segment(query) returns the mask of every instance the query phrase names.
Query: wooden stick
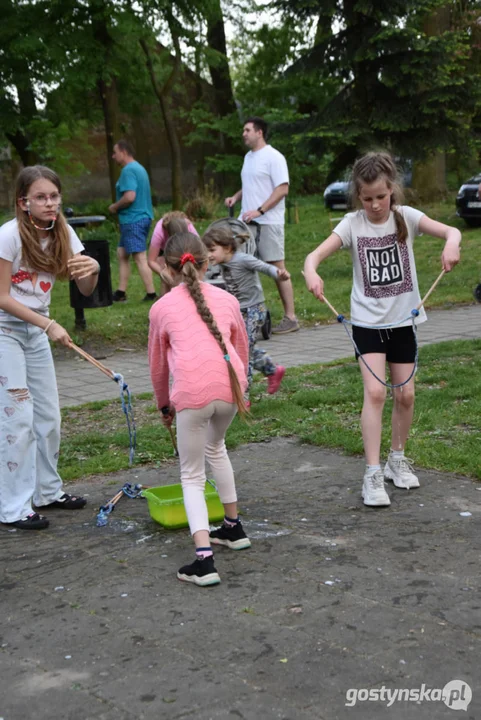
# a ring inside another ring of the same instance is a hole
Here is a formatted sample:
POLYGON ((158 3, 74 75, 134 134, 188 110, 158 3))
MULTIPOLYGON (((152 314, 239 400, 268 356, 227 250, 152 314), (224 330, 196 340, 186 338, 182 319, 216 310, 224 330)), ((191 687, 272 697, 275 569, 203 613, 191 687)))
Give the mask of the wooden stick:
POLYGON ((329 308, 334 314, 338 318, 340 314, 337 311, 331 304, 323 294, 323 301, 329 308))
POLYGON ((120 490, 114 497, 110 502, 114 504, 124 495, 123 490, 120 490))
POLYGON ((124 493, 123 494, 123 490, 121 490, 115 495, 114 496, 111 500, 107 501, 103 507, 107 507, 109 505, 115 505, 120 499, 124 493))
MULTIPOLYGON (((331 304, 327 299, 323 293, 322 298, 322 302, 324 302, 334 314, 337 317, 335 318, 339 317, 340 313, 337 312, 337 311, 331 304)), ((301 271, 301 273, 305 278, 305 275, 304 271, 301 271)))
POLYGON ((445 272, 444 268, 438 277, 424 297, 419 304, 418 303, 417 310, 418 310, 423 306, 430 295, 436 287, 444 275, 446 271, 445 272))
POLYGON ((101 368, 101 363, 97 360, 91 356, 85 351, 74 344, 72 344, 73 349, 75 349, 78 354, 99 369, 101 368))
POLYGON ((79 347, 72 343, 71 346, 78 354, 93 365, 102 372, 107 375, 110 379, 114 379, 114 375, 113 371, 106 367, 101 363, 79 347))
POLYGON ((73 345, 74 348, 81 356, 110 377, 113 377, 113 372, 107 368, 101 363, 90 355, 85 351, 77 346, 73 345))
POLYGON ((176 441, 174 432, 172 427, 170 425, 168 428, 171 438, 174 450, 174 453, 177 458, 179 455, 176 441))

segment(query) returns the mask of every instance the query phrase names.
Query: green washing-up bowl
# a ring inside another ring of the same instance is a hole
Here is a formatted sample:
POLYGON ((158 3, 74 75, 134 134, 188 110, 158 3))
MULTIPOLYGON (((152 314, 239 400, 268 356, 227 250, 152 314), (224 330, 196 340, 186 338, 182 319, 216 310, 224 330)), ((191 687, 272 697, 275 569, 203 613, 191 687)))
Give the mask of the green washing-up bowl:
MULTIPOLYGON (((142 490, 142 495, 147 499, 149 511, 152 519, 167 528, 172 529, 187 527, 188 523, 183 501, 182 484, 174 484, 142 490)), ((207 484, 204 492, 208 511, 209 522, 215 523, 223 519, 224 515, 224 509, 216 490, 207 484)))

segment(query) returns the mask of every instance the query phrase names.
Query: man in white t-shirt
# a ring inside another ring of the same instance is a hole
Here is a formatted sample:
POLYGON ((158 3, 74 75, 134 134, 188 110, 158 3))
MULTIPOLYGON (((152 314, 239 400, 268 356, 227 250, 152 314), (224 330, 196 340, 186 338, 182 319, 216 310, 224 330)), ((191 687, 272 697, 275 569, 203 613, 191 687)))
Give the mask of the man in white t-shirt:
MULTIPOLYGON (((281 269, 285 270, 284 231, 285 199, 289 190, 289 175, 286 161, 283 155, 266 142, 267 124, 261 117, 251 117, 246 120, 243 130, 243 140, 249 150, 245 157, 241 174, 242 188, 231 197, 225 198, 225 206, 232 207, 242 198, 240 218, 247 223, 257 248, 256 254, 260 259, 281 269)), ((295 313, 292 282, 289 280, 276 283, 284 309, 284 316, 279 325, 271 330, 276 334, 283 334, 299 330, 299 325, 295 313)))

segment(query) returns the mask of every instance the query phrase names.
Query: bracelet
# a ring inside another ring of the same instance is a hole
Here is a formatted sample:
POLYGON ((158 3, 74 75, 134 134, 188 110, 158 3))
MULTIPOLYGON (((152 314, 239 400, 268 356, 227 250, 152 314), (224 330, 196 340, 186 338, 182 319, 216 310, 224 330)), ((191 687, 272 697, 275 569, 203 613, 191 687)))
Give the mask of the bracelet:
POLYGON ((262 208, 262 204, 261 206, 257 208, 257 211, 262 215, 266 214, 265 213, 265 212, 262 208))
POLYGON ((44 330, 43 331, 46 335, 48 332, 48 331, 52 325, 53 324, 56 322, 53 318, 48 324, 44 330))

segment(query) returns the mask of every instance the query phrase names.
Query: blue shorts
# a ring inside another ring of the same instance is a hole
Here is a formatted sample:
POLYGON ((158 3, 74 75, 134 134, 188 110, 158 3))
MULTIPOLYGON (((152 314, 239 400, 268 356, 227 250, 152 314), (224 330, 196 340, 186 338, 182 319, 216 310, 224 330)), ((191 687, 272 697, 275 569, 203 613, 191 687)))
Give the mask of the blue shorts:
POLYGON ((127 254, 145 252, 147 248, 147 239, 151 223, 151 218, 146 218, 133 223, 120 224, 120 239, 118 247, 124 248, 127 254))

